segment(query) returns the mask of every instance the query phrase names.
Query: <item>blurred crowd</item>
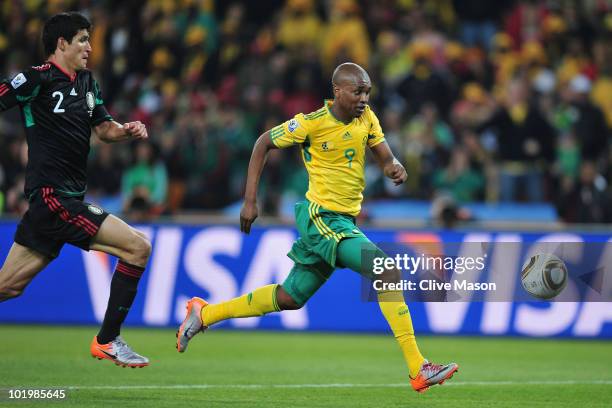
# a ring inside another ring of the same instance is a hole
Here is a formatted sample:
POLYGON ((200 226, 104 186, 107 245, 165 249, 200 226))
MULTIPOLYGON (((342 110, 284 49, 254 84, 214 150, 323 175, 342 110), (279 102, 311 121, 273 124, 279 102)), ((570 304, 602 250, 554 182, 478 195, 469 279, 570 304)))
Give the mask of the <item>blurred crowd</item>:
MULTIPOLYGON (((144 219, 182 211, 221 209, 241 199, 252 145, 261 133, 298 113, 316 111, 331 94, 330 74, 338 63, 352 60, 367 69, 374 85, 370 103, 380 119, 389 144, 409 173, 408 183, 398 188, 385 180, 375 165, 368 166, 366 198, 407 198, 431 200, 441 197, 457 205, 474 201, 548 202, 555 206, 562 221, 612 223, 610 138, 612 123, 612 2, 607 0, 562 1, 462 0, 349 0, 221 1, 205 0, 81 1, 0 0, 0 76, 10 77, 29 65, 41 63, 40 31, 46 17, 59 11, 80 10, 94 22, 90 66, 101 84, 105 104, 117 121, 141 120, 149 127, 150 142, 111 146, 92 141, 88 197, 113 211, 123 211, 144 219)), ((21 213, 27 205, 21 196, 27 151, 17 109, 0 115, 0 209, 6 213, 21 213)), ((264 213, 275 214, 283 201, 298 199, 308 187, 298 148, 271 152, 262 180, 261 199, 264 213)))

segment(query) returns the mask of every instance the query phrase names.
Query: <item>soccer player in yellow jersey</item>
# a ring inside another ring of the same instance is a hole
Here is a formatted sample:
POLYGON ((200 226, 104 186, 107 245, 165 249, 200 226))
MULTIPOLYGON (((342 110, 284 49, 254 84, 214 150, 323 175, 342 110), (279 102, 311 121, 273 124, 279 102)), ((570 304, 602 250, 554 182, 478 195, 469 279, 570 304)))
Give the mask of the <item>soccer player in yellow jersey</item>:
MULTIPOLYGON (((360 212, 365 184, 364 172, 366 146, 370 149, 385 175, 399 185, 408 178, 405 169, 394 156, 386 142, 378 119, 368 105, 371 82, 366 70, 353 63, 343 63, 335 69, 332 79, 334 99, 315 112, 297 115, 292 119, 262 134, 255 144, 249 165, 244 204, 240 213, 241 230, 248 234, 252 224, 258 215, 256 195, 259 181, 269 150, 288 147, 297 144, 301 146, 303 159, 309 175, 309 187, 305 200, 296 204, 296 222, 300 237, 294 244, 288 256, 296 263, 284 283, 261 287, 246 295, 218 304, 209 304, 201 298, 192 298, 187 304, 187 315, 177 333, 177 348, 180 353, 185 351, 189 341, 198 333, 218 322, 231 318, 260 316, 268 313, 301 308, 326 281, 337 267, 346 267, 372 278, 372 265, 362 265, 362 249, 382 253, 356 226, 355 218, 360 212)), ((418 349, 410 314, 401 291, 381 291, 377 293, 380 308, 388 322, 400 346, 408 366, 411 386, 418 392, 423 392, 433 385, 441 384, 457 371, 458 364, 436 365, 425 360, 418 349)), ((399 279, 399 271, 392 271, 382 279, 399 279)))

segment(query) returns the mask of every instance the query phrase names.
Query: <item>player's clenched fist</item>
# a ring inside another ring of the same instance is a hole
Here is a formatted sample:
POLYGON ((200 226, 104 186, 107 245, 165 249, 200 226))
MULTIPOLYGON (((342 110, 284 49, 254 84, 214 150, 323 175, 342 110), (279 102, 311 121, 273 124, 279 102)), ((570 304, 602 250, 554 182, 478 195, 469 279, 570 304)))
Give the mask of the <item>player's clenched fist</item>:
POLYGON ((247 234, 251 233, 250 232, 251 226, 254 221, 258 215, 258 208, 256 203, 250 202, 245 201, 241 210, 240 215, 240 221, 241 231, 247 234))
POLYGON ((144 124, 139 121, 130 122, 123 124, 125 131, 134 139, 144 139, 148 138, 147 130, 144 124))
POLYGON ((396 161, 384 167, 384 172, 385 176, 393 180, 394 184, 397 185, 401 184, 406 181, 407 177, 406 171, 402 164, 396 161))

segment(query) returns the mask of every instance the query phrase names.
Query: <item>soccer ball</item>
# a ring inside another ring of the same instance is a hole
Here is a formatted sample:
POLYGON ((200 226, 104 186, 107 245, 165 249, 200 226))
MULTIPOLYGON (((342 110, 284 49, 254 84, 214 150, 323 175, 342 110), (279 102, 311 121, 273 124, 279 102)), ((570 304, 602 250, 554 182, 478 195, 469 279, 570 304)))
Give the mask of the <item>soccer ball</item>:
POLYGON ((556 256, 552 254, 536 254, 529 258, 522 267, 521 282, 524 289, 534 297, 547 300, 555 297, 564 289, 567 283, 568 273, 567 268, 564 262, 556 256))

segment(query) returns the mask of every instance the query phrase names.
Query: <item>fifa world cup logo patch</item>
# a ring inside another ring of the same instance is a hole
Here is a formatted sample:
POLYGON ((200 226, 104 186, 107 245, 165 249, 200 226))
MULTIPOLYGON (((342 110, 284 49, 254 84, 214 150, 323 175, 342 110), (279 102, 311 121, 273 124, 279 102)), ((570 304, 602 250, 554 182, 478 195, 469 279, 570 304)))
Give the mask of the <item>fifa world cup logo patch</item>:
POLYGON ((293 133, 299 126, 299 124, 297 120, 295 119, 291 119, 288 123, 288 128, 289 132, 293 133))

